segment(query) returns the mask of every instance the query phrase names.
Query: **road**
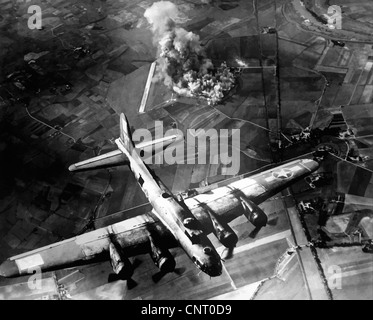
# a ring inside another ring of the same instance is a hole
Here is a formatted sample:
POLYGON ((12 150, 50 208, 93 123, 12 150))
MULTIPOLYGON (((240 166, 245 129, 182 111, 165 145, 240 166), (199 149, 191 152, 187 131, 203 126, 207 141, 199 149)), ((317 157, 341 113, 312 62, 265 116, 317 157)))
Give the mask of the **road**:
MULTIPOLYGON (((330 29, 326 26, 317 20, 315 18, 306 8, 302 5, 300 0, 291 0, 285 4, 282 8, 282 13, 286 19, 288 21, 296 25, 298 28, 308 32, 311 32, 323 37, 341 41, 357 43, 366 43, 368 44, 373 43, 373 38, 369 33, 363 34, 358 33, 352 30, 357 29, 359 27, 363 27, 360 22, 348 19, 348 25, 341 30, 334 29, 330 29), (309 23, 305 24, 305 20, 309 20, 309 23), (347 28, 353 28, 351 30, 347 28)), ((346 26, 346 18, 344 21, 346 26)))
POLYGON ((321 272, 318 266, 311 248, 307 246, 308 242, 300 220, 298 210, 289 189, 288 189, 283 192, 284 195, 290 196, 286 198, 285 205, 292 228, 292 232, 294 237, 296 246, 302 246, 297 251, 301 267, 310 295, 310 299, 315 300, 326 300, 332 298, 328 288, 324 284, 321 272))

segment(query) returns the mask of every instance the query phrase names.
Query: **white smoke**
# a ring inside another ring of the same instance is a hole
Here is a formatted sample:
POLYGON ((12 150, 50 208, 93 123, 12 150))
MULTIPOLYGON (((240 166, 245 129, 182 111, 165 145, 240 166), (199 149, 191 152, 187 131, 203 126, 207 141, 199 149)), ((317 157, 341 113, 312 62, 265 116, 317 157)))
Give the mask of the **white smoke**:
POLYGON ((174 90, 177 94, 192 97, 205 97, 209 102, 214 104, 220 101, 224 97, 224 93, 230 90, 233 86, 235 81, 233 73, 232 74, 224 63, 220 68, 215 69, 210 59, 208 59, 201 45, 199 36, 178 26, 185 19, 179 11, 176 5, 169 1, 160 1, 155 3, 145 11, 144 16, 151 26, 154 37, 154 43, 158 45, 159 55, 156 80, 163 80, 166 85, 174 90))
POLYGON ((168 24, 172 22, 177 22, 180 16, 179 11, 176 6, 176 5, 169 1, 160 1, 155 3, 145 11, 144 16, 152 26, 152 31, 159 37, 161 37, 163 33, 168 32, 169 28, 168 24))

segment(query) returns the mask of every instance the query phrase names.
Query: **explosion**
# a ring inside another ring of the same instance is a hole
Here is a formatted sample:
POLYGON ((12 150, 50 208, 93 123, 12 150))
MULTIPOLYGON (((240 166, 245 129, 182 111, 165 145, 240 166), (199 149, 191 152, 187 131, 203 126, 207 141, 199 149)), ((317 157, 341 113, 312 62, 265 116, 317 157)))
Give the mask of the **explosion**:
POLYGON ((205 97, 210 104, 216 104, 232 89, 235 83, 235 76, 224 62, 219 68, 214 68, 211 60, 207 58, 205 53, 201 45, 199 36, 182 28, 177 26, 183 19, 176 5, 168 1, 160 1, 155 3, 145 11, 144 16, 151 25, 154 36, 154 43, 158 45, 158 60, 159 64, 157 68, 156 80, 163 80, 165 85, 173 89, 177 94, 189 97, 205 97))

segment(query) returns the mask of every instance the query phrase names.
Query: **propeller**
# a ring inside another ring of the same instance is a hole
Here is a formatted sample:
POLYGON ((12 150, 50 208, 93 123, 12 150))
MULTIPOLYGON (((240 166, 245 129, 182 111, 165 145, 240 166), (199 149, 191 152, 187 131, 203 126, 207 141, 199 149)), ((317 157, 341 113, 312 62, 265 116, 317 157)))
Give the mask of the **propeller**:
POLYGON ((245 231, 239 238, 239 241, 244 240, 248 238, 255 239, 262 228, 263 227, 257 227, 251 231, 249 230, 245 231))
POLYGON ((131 278, 127 280, 127 286, 128 290, 130 290, 137 286, 138 284, 136 281, 131 278))
POLYGON ((279 217, 277 215, 275 218, 271 219, 268 220, 267 225, 272 226, 276 226, 278 222, 279 217))
POLYGON ((262 228, 263 227, 256 227, 249 235, 250 238, 255 239, 258 234, 262 228))
POLYGON ((135 271, 135 269, 136 269, 141 265, 142 261, 136 258, 135 258, 132 263, 132 265, 135 271))
POLYGON ((232 258, 234 255, 234 247, 229 247, 231 248, 226 247, 223 251, 221 255, 222 256, 221 258, 224 262, 224 260, 228 260, 232 258))
MULTIPOLYGON (((127 288, 130 290, 137 286, 138 284, 137 282, 130 277, 130 278, 124 274, 120 274, 110 273, 108 277, 108 283, 110 283, 115 282, 120 280, 122 281, 126 280, 127 282, 127 288)), ((142 261, 136 258, 135 258, 132 263, 132 266, 134 270, 138 268, 141 265, 142 261)))
POLYGON ((159 271, 159 272, 153 275, 152 278, 152 279, 154 283, 158 283, 165 275, 167 273, 165 273, 161 271, 159 271))

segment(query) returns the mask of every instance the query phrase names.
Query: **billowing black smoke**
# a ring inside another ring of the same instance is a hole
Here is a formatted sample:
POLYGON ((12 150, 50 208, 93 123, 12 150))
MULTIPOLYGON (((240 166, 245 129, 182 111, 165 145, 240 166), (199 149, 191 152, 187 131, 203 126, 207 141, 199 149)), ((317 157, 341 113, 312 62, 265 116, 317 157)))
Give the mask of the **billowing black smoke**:
POLYGON ((158 1, 148 8, 144 14, 145 17, 151 25, 154 36, 154 41, 159 47, 159 56, 156 80, 163 80, 166 85, 174 90, 177 94, 190 97, 203 97, 207 99, 210 104, 217 104, 234 85, 235 81, 234 75, 226 65, 222 64, 219 68, 214 68, 211 60, 207 58, 201 45, 199 36, 182 28, 177 26, 183 19, 176 5, 169 1, 158 1))

